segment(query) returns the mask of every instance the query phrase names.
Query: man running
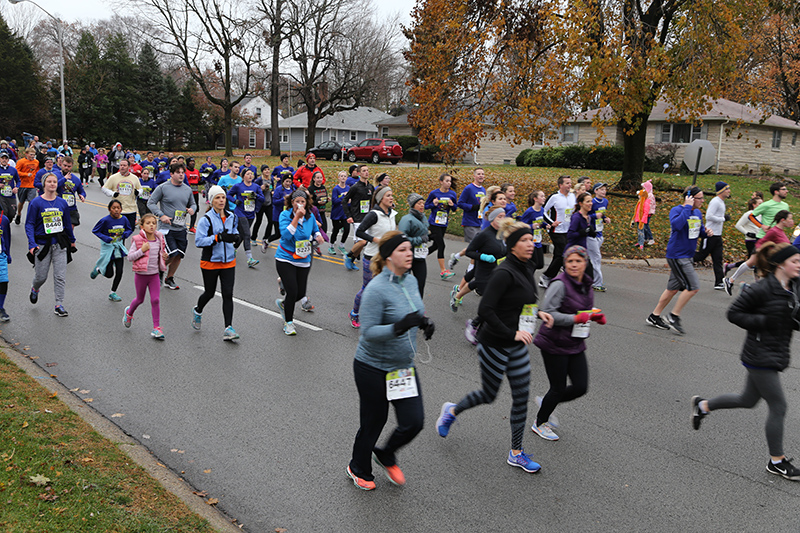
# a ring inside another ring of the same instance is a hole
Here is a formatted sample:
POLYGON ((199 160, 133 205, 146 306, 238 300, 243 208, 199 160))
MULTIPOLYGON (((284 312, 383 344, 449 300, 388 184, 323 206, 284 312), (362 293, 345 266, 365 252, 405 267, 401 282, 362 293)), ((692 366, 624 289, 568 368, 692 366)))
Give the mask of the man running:
MULTIPOLYGON (((462 226, 464 234, 464 241, 469 244, 479 232, 481 228, 483 214, 480 209, 481 200, 486 196, 486 189, 482 186, 485 179, 485 172, 483 168, 478 167, 473 170, 473 182, 465 187, 462 191, 458 199, 457 206, 462 209, 462 226)), ((460 257, 466 253, 466 247, 460 251, 452 254, 448 262, 447 270, 452 272, 460 257)), ((472 262, 468 268, 468 271, 472 269, 474 265, 472 262)))
POLYGON ((716 195, 709 203, 706 213, 706 220, 708 228, 713 232, 713 236, 702 239, 700 247, 694 254, 693 263, 702 262, 710 254, 715 277, 714 290, 724 290, 723 280, 724 276, 723 263, 723 249, 722 234, 724 222, 731 218, 726 213, 725 200, 730 197, 731 193, 729 185, 722 181, 718 181, 715 186, 716 190, 716 195))
POLYGON ((551 279, 557 275, 563 266, 563 254, 567 241, 567 234, 570 224, 570 220, 576 204, 575 194, 570 191, 573 184, 570 176, 561 175, 558 179, 558 191, 548 199, 543 209, 548 223, 551 227, 550 237, 554 248, 551 262, 546 271, 542 273, 539 282, 540 287, 547 288, 551 279), (551 209, 555 209, 557 217, 553 220, 549 220, 551 209))
POLYGON ((141 188, 141 183, 138 177, 130 173, 129 164, 127 160, 123 159, 119 162, 120 168, 119 172, 114 174, 107 179, 100 190, 107 196, 115 198, 119 200, 122 206, 122 215, 126 217, 130 223, 131 227, 135 227, 137 218, 138 208, 136 197, 141 188))

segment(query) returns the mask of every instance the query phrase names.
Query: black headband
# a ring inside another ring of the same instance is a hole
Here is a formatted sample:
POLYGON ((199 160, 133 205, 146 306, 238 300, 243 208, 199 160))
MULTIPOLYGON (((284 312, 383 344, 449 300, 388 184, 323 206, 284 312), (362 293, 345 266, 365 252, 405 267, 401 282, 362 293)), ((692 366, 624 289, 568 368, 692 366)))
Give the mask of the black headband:
POLYGON ((392 237, 388 240, 379 246, 379 252, 382 258, 387 259, 394 251, 400 245, 405 242, 410 242, 408 238, 405 234, 400 233, 392 237))
POLYGON ((526 225, 526 227, 517 229, 509 235, 506 239, 506 246, 510 251, 522 237, 527 234, 532 234, 531 228, 526 225))
POLYGON ((769 258, 769 263, 774 265, 778 265, 782 263, 792 256, 796 254, 800 254, 800 250, 792 245, 789 245, 777 251, 771 256, 769 258))

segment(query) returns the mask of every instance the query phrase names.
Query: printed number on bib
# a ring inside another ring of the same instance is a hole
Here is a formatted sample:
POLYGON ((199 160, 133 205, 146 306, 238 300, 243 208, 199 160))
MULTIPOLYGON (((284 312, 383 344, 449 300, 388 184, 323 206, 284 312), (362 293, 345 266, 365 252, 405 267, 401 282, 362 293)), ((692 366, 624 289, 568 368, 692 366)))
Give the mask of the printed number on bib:
POLYGON ((369 209, 369 200, 361 200, 360 203, 360 213, 368 213, 369 209))
POLYGON ((606 209, 605 208, 601 208, 596 211, 601 215, 601 216, 595 220, 595 226, 596 232, 602 232, 604 227, 604 218, 606 209))
POLYGON ((518 330, 533 334, 535 333, 538 313, 538 304, 525 304, 519 318, 518 326, 518 330))
POLYGON ((541 243, 542 241, 542 231, 544 231, 540 228, 537 228, 533 230, 533 239, 534 243, 541 243))
MULTIPOLYGON (((590 333, 591 321, 588 321, 584 324, 574 324, 571 335, 574 338, 588 338, 590 333)), ((588 311, 580 311, 580 313, 591 313, 594 311, 589 309, 588 311)))
POLYGON ((89 168, 89 164, 87 163, 83 163, 82 166, 82 168, 86 169, 89 168))
POLYGON ((445 211, 441 211, 441 210, 436 213, 434 223, 440 225, 447 225, 448 221, 448 213, 445 211))
POLYGON ((254 212, 255 210, 255 200, 253 199, 245 199, 244 202, 244 211, 247 212, 254 212))
POLYGON ((68 206, 71 207, 75 206, 76 202, 75 199, 75 195, 70 193, 65 193, 67 194, 62 194, 62 198, 66 201, 68 206))
POLYGON ((173 219, 172 223, 175 225, 181 226, 185 225, 187 212, 183 210, 176 210, 173 219))
POLYGON ((570 219, 573 213, 574 209, 574 207, 570 207, 570 208, 565 209, 565 219, 570 219))
POLYGON ((386 374, 386 385, 387 399, 389 401, 415 397, 419 395, 415 377, 415 370, 413 367, 406 369, 400 369, 386 374))
POLYGON ((150 195, 151 189, 148 187, 142 187, 141 191, 139 195, 139 199, 143 200, 147 200, 149 199, 151 194, 150 195))
POLYGON ((427 243, 423 243, 414 247, 414 259, 425 259, 428 254, 428 248, 427 243))
POLYGON ((701 226, 701 219, 694 217, 688 219, 688 239, 696 239, 699 237, 701 226))
POLYGON ((62 211, 46 211, 42 212, 43 223, 46 235, 49 235, 59 233, 63 231, 62 211))
POLYGON ((12 187, 9 185, 4 185, 1 190, 0 188, 0 193, 3 196, 9 197, 13 195, 12 191, 12 187))
POLYGON ((301 241, 296 241, 295 246, 295 250, 294 254, 300 258, 304 258, 308 256, 311 252, 311 244, 310 240, 299 240, 301 241))
POLYGON ((131 195, 133 191, 133 185, 130 183, 120 183, 118 187, 118 191, 120 195, 127 196, 131 195))

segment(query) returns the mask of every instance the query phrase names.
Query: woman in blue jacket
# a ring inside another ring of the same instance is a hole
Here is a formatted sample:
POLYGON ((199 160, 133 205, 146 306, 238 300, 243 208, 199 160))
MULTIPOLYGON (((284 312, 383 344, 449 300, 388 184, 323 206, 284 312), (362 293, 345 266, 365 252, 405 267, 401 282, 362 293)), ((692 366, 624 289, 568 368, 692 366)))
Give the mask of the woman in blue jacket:
POLYGON ((195 245, 203 250, 201 254, 201 270, 204 283, 204 293, 199 296, 197 304, 193 309, 192 326, 198 331, 201 327, 202 312, 207 304, 214 296, 219 279, 224 321, 226 325, 222 339, 229 342, 240 338, 232 326, 233 310, 233 293, 236 261, 235 250, 241 239, 238 230, 238 223, 236 215, 226 209, 227 198, 224 190, 219 185, 213 185, 207 193, 211 203, 211 209, 198 222, 195 237, 195 245))

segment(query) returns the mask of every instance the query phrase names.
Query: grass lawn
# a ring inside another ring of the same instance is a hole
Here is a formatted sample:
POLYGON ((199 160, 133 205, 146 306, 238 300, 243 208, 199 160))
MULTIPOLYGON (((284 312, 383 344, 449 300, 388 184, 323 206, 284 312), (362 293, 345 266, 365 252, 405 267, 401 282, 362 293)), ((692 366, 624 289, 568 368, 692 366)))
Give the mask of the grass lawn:
MULTIPOLYGON (((636 199, 610 196, 608 215, 613 221, 604 228, 605 241, 603 247, 604 257, 639 259, 664 256, 670 232, 668 214, 670 209, 681 202, 680 193, 655 190, 659 205, 651 224, 656 244, 641 251, 634 247, 636 240, 636 230, 630 226, 636 199)), ((543 189, 548 195, 556 190, 556 178, 561 175, 572 175, 573 181, 580 176, 589 176, 594 183, 601 181, 609 183, 612 189, 619 179, 619 172, 591 170, 488 165, 483 167, 487 173, 486 186, 508 182, 514 184, 517 192, 515 202, 520 214, 528 207, 527 198, 529 193, 537 189, 543 189)), ((761 190, 767 200, 769 196, 769 185, 779 177, 712 175, 699 175, 697 182, 706 193, 703 211, 714 194, 714 184, 721 180, 731 185, 732 195, 726 202, 727 212, 732 219, 724 225, 725 261, 742 259, 745 255, 744 236, 733 227, 745 210, 752 191, 761 190)), ((443 166, 395 166, 388 163, 377 165, 369 165, 372 178, 382 172, 390 174, 398 212, 404 215, 408 210, 406 199, 410 193, 416 192, 425 196, 438 185, 438 176, 447 169, 443 166)), ((348 168, 352 163, 317 160, 326 175, 326 186, 330 190, 336 183, 337 172, 348 168)), ((645 179, 660 178, 667 181, 675 187, 685 187, 691 184, 692 177, 655 173, 645 173, 645 179)), ((470 181, 473 165, 460 165, 448 170, 459 180, 456 188, 459 192, 470 181)), ((272 168, 281 162, 275 157, 267 157, 265 151, 250 151, 254 155, 253 164, 258 167, 266 162, 272 168)), ((790 185, 790 194, 787 200, 794 212, 800 212, 800 186, 790 185)), ((194 152, 198 169, 206 155, 212 155, 217 165, 223 151, 194 152)), ((459 216, 451 217, 448 233, 462 235, 459 216)), ((296 166, 300 153, 294 151, 289 164, 296 166)), ((245 150, 236 150, 234 159, 242 161, 245 150)))
POLYGON ((73 532, 84 531, 109 532, 214 532, 207 523, 188 509, 183 502, 162 487, 113 443, 103 438, 53 394, 41 386, 0 352, 0 510, 0 530, 7 532, 73 532))

